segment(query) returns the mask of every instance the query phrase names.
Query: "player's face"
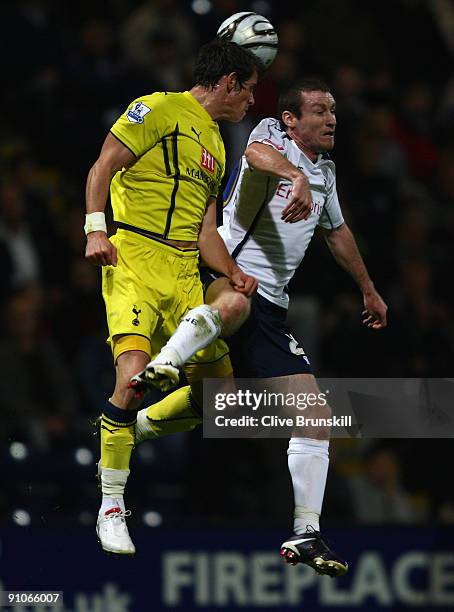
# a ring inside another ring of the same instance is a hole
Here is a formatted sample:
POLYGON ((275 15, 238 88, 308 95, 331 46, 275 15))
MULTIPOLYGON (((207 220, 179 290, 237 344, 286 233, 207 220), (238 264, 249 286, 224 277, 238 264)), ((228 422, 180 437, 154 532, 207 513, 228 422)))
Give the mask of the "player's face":
POLYGON ((227 120, 233 122, 238 122, 242 120, 250 107, 255 103, 254 96, 256 85, 257 87, 258 76, 255 71, 251 77, 241 84, 235 79, 231 88, 228 94, 228 116, 224 117, 227 120))
POLYGON ((310 158, 315 159, 319 153, 332 150, 334 146, 334 137, 336 125, 336 107, 334 98, 329 92, 315 91, 309 92, 302 92, 302 103, 301 107, 302 115, 299 119, 293 117, 293 125, 289 127, 288 133, 300 146, 310 158))

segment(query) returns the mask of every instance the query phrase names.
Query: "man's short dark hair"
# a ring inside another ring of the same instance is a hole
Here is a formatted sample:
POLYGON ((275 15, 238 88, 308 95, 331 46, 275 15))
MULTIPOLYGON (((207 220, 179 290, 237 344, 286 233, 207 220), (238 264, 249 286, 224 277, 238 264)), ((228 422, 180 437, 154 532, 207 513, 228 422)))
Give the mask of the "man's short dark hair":
POLYGON ((240 86, 252 76, 255 71, 259 72, 261 67, 259 62, 250 51, 232 42, 222 41, 217 39, 201 47, 194 68, 194 84, 206 87, 212 87, 216 85, 221 77, 235 72, 240 86))
POLYGON ((305 79, 289 87, 283 91, 279 97, 278 104, 278 117, 282 128, 285 132, 286 126, 282 120, 282 113, 285 111, 290 111, 297 119, 301 118, 302 114, 301 108, 302 102, 302 92, 310 92, 315 91, 330 92, 329 86, 322 80, 315 78, 305 79))

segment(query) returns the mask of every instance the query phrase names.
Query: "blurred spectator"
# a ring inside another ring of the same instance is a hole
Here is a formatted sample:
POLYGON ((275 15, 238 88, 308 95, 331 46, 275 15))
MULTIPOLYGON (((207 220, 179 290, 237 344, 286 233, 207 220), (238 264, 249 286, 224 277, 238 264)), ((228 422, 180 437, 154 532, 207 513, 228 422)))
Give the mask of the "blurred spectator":
POLYGON ((379 445, 370 449, 364 458, 364 475, 352 479, 351 484, 353 495, 353 502, 356 512, 356 517, 359 522, 364 524, 411 523, 420 522, 423 518, 417 509, 412 506, 408 493, 403 488, 401 482, 401 468, 398 456, 393 448, 379 445))
POLYGON ((309 76, 310 68, 308 64, 308 57, 304 55, 305 45, 304 25, 299 19, 285 19, 280 22, 279 31, 279 44, 278 53, 274 61, 259 81, 255 98, 255 103, 250 112, 259 119, 270 116, 275 116, 279 94, 283 86, 309 76))
MULTIPOLYGON (((121 28, 121 37, 124 55, 130 65, 140 68, 144 74, 154 77, 156 82, 165 83, 167 78, 166 71, 170 66, 181 75, 186 75, 189 83, 191 73, 192 59, 196 49, 196 42, 194 25, 180 4, 175 0, 147 0, 132 11, 121 28), (166 51, 171 51, 171 60, 166 58, 166 51)), ((181 87, 174 79, 177 90, 181 87)), ((161 83, 160 89, 167 89, 161 83)))
MULTIPOLYGON (((454 78, 451 77, 446 83, 443 90, 440 100, 437 119, 437 127, 442 130, 447 128, 451 135, 454 125, 454 78)), ((443 133, 439 135, 443 138, 443 133)))
POLYGON ((25 195, 22 188, 17 184, 8 183, 0 186, 0 239, 9 254, 9 258, 12 263, 11 278, 8 284, 15 288, 20 288, 29 283, 38 282, 40 275, 40 269, 39 256, 26 215, 26 208, 25 195))
POLYGON ((434 117, 434 101, 432 89, 428 83, 419 81, 411 84, 403 91, 399 119, 395 125, 394 130, 396 137, 404 149, 413 175, 418 178, 429 179, 436 165, 437 159, 437 151, 433 141, 435 124, 434 117))
POLYGON ((394 117, 392 109, 389 104, 382 102, 374 102, 369 104, 367 109, 363 115, 357 134, 357 166, 366 174, 375 174, 385 179, 398 180, 406 176, 407 172, 407 164, 401 147, 392 133, 392 129, 394 117))
POLYGON ((80 25, 74 45, 65 58, 65 69, 63 85, 65 100, 61 115, 61 124, 60 129, 64 129, 66 134, 64 156, 65 164, 76 166, 89 163, 99 150, 105 135, 105 130, 110 128, 110 115, 119 116, 132 94, 122 90, 132 87, 134 74, 125 79, 126 67, 120 53, 120 49, 112 23, 106 18, 93 17, 86 20, 80 25))
MULTIPOLYGON (((353 64, 342 63, 334 68, 334 73, 332 77, 332 85, 336 101, 336 115, 339 127, 336 134, 336 149, 340 149, 345 152, 348 151, 350 156, 354 153, 348 149, 352 146, 352 133, 356 128, 360 119, 366 108, 366 104, 364 99, 365 79, 364 75, 360 68, 353 64)), ((339 160, 340 164, 339 167, 342 167, 342 160, 339 160)))
POLYGON ((329 452, 330 458, 330 462, 323 505, 322 519, 324 525, 335 526, 344 526, 353 522, 355 518, 355 509, 351 486, 349 479, 343 473, 339 464, 338 455, 339 440, 331 440, 329 452))
POLYGON ((2 334, 0 342, 0 362, 2 366, 2 375, 0 379, 0 408, 4 418, 4 425, 1 429, 2 438, 12 438, 22 440, 41 450, 50 450, 53 446, 63 442, 66 437, 75 433, 72 427, 72 420, 75 416, 76 400, 74 387, 70 373, 51 335, 46 331, 42 314, 43 299, 42 288, 36 284, 12 294, 5 305, 2 314, 2 334))
MULTIPOLYGON (((160 83, 159 89, 169 91, 178 91, 186 88, 189 75, 179 57, 178 50, 178 42, 175 36, 172 32, 163 31, 150 34, 148 55, 154 59, 147 71, 147 80, 151 78, 151 83, 160 83)), ((148 85, 148 89, 152 90, 156 88, 152 88, 148 85)))
POLYGON ((400 345, 396 347, 396 351, 399 356, 401 376, 431 377, 449 376, 452 369, 451 364, 451 358, 453 346, 453 326, 448 306, 431 295, 432 283, 432 271, 430 263, 426 260, 420 259, 404 259, 401 263, 401 276, 393 298, 395 323, 399 330, 400 345))

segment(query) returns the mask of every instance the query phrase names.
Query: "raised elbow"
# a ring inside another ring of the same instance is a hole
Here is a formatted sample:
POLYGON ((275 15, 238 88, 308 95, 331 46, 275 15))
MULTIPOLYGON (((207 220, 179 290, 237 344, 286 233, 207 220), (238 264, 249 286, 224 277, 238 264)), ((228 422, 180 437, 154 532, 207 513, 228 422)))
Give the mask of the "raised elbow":
POLYGON ((244 155, 248 164, 251 162, 251 157, 252 153, 251 151, 251 147, 247 147, 244 153, 244 155))
POLYGON ((251 145, 246 148, 244 155, 249 166, 255 167, 255 165, 257 158, 257 153, 256 148, 253 146, 255 145, 251 145))

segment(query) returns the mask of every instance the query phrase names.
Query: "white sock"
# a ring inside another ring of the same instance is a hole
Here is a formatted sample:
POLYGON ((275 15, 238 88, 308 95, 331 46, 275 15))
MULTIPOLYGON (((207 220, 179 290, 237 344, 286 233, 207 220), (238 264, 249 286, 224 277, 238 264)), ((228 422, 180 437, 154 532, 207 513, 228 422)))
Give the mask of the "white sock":
POLYGON ((125 508, 123 495, 127 480, 130 470, 116 470, 114 469, 101 467, 101 486, 103 495, 101 507, 98 514, 102 514, 111 508, 117 506, 124 512, 125 508))
POLYGON ((116 507, 120 508, 122 512, 125 512, 125 507, 124 500, 123 496, 113 497, 103 495, 102 499, 102 503, 99 511, 99 515, 102 515, 112 508, 116 507))
POLYGON ((152 438, 156 438, 157 436, 151 426, 150 422, 148 418, 148 412, 149 406, 137 412, 137 420, 135 430, 135 444, 136 446, 146 439, 152 438))
POLYGON ((198 351, 209 345, 221 332, 222 323, 220 318, 219 311, 203 304, 189 311, 182 320, 174 333, 153 362, 170 361, 176 368, 182 365, 198 351))
POLYGON ((308 526, 319 532, 319 517, 321 512, 329 463, 329 441, 306 438, 292 438, 289 442, 288 453, 288 465, 292 480, 295 500, 294 525, 295 534, 300 535, 306 532, 308 526))

